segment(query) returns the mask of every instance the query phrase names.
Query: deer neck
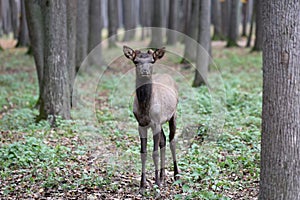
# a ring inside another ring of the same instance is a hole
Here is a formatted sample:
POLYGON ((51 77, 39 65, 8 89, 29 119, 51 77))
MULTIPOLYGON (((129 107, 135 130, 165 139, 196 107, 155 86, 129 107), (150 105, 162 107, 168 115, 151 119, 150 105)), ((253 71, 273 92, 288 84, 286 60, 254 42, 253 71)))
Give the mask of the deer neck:
POLYGON ((150 103, 152 94, 152 77, 137 77, 136 82, 136 94, 138 102, 139 107, 139 111, 141 115, 145 116, 149 116, 150 103))

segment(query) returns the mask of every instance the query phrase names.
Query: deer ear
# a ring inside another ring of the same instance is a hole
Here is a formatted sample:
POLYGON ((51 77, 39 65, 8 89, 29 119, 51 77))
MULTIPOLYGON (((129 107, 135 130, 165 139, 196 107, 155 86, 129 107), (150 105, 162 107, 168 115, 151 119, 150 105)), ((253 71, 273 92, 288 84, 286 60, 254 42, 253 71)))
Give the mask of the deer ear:
POLYGON ((123 48, 123 52, 125 56, 129 59, 133 60, 135 58, 136 54, 134 50, 129 47, 124 45, 123 48))
POLYGON ((154 60, 161 59, 164 55, 165 51, 165 47, 163 47, 154 51, 153 56, 154 60))

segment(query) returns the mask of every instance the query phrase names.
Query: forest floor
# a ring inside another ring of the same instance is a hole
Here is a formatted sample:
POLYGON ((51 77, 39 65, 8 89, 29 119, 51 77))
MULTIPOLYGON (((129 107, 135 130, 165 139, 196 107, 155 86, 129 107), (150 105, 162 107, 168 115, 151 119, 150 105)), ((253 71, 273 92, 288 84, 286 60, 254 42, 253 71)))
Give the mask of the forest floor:
MULTIPOLYGON (((151 154, 152 148, 152 138, 149 132, 147 168, 147 188, 143 196, 139 194, 139 184, 141 168, 139 153, 140 147, 136 121, 131 111, 132 93, 134 89, 134 72, 132 65, 119 57, 105 70, 101 71, 102 75, 96 82, 92 81, 97 75, 97 67, 91 67, 86 74, 81 73, 77 90, 82 99, 72 111, 73 120, 57 119, 57 126, 52 129, 46 121, 35 122, 38 111, 35 107, 38 96, 38 89, 33 58, 25 54, 27 50, 10 48, 0 52, 0 199, 154 199, 158 197, 164 199, 257 199, 258 194, 260 151, 260 132, 262 91, 261 53, 251 53, 249 48, 224 48, 223 43, 213 43, 213 62, 208 78, 210 87, 203 86, 199 88, 190 87, 194 74, 194 70, 178 64, 181 58, 169 52, 161 62, 162 66, 156 72, 170 72, 179 85, 180 97, 178 108, 177 151, 180 179, 174 183, 171 155, 167 147, 167 167, 165 184, 159 188, 154 185, 154 168, 151 154), (88 95, 92 89, 93 99, 88 95)), ((169 128, 164 125, 165 134, 169 128)))

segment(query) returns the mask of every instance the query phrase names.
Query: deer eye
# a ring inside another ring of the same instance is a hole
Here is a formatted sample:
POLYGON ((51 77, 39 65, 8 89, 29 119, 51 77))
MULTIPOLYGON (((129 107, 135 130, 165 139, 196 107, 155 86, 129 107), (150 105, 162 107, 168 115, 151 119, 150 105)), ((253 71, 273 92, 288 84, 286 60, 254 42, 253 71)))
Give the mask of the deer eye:
POLYGON ((138 64, 139 62, 134 60, 133 62, 134 64, 138 64))

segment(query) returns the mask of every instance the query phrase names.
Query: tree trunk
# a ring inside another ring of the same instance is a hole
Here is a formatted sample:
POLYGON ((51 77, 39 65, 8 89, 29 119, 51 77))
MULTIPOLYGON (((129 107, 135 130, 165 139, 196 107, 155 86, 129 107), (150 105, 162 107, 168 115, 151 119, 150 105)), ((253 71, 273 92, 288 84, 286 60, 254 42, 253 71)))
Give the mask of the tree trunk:
MULTIPOLYGON (((2 6, 3 2, 4 1, 0 0, 0 38, 3 34, 3 9, 2 11, 3 4, 2 6)), ((1 46, 0 45, 0 50, 2 50, 1 46)))
POLYGON ((254 46, 252 50, 253 51, 262 51, 263 37, 262 28, 262 16, 261 1, 263 0, 255 0, 255 10, 256 14, 255 19, 256 23, 255 36, 255 41, 254 46))
MULTIPOLYGON (((190 20, 189 18, 186 24, 187 26, 187 36, 193 39, 196 41, 198 40, 198 36, 199 18, 199 5, 200 1, 198 0, 190 0, 191 6, 190 4, 191 11, 190 20)), ((186 39, 185 42, 184 58, 181 63, 185 63, 194 62, 196 61, 197 51, 197 43, 192 41, 191 39, 186 39)))
POLYGON ((227 47, 229 47, 238 46, 237 42, 239 33, 239 9, 240 11, 239 6, 240 0, 231 0, 231 8, 229 24, 228 34, 227 43, 227 47))
POLYGON ((161 26, 162 28, 162 1, 160 0, 152 0, 153 5, 152 22, 152 27, 159 27, 157 28, 152 28, 151 33, 151 41, 149 45, 149 47, 155 48, 159 48, 162 47, 163 43, 163 36, 161 26))
POLYGON ((197 61, 196 63, 197 69, 195 72, 195 76, 193 84, 193 87, 197 87, 206 84, 208 71, 208 67, 210 59, 209 55, 211 39, 210 31, 211 19, 211 5, 210 1, 206 0, 200 0, 200 14, 198 40, 200 47, 198 44, 197 53, 197 61))
POLYGON ((77 1, 71 0, 66 0, 67 14, 67 38, 68 44, 67 42, 68 47, 67 62, 68 73, 69 77, 69 81, 70 99, 71 106, 75 106, 73 104, 72 98, 73 94, 73 87, 75 79, 76 69, 76 35, 77 31, 76 30, 77 10, 77 1))
POLYGON ((139 13, 140 19, 140 24, 142 28, 141 39, 142 40, 144 40, 148 34, 149 33, 145 33, 145 31, 144 27, 150 27, 151 25, 151 20, 152 6, 151 1, 147 0, 141 0, 140 3, 139 13))
MULTIPOLYGON (((101 11, 101 0, 90 0, 89 17, 89 33, 88 40, 89 38, 88 52, 89 52, 95 48, 101 41, 102 22, 101 11)), ((102 56, 100 55, 99 55, 100 57, 102 56)))
POLYGON ((18 40, 17 47, 25 47, 29 46, 30 41, 29 40, 29 36, 27 24, 26 15, 25 4, 25 0, 21 0, 21 11, 20 22, 20 26, 18 36, 18 40))
POLYGON ((255 9, 256 11, 255 7, 255 3, 253 6, 253 10, 251 18, 251 21, 249 33, 248 35, 246 47, 250 47, 251 46, 253 31, 254 22, 256 17, 256 14, 255 9))
POLYGON ((137 1, 133 0, 122 1, 123 15, 123 22, 125 31, 125 35, 124 36, 123 41, 129 41, 133 39, 134 39, 135 33, 133 29, 135 28, 136 22, 135 24, 136 17, 135 13, 136 7, 136 2, 137 1), (132 31, 129 31, 130 30, 132 31))
POLYGON ((3 32, 4 34, 8 34, 12 31, 12 27, 11 14, 10 4, 9 0, 1 0, 1 6, 2 12, 1 10, 2 18, 3 32))
MULTIPOLYGON (((178 20, 177 25, 177 31, 181 32, 186 34, 187 32, 187 21, 190 17, 190 12, 187 12, 191 10, 190 8, 191 0, 178 0, 178 12, 177 16, 178 20)), ((179 42, 183 42, 185 41, 181 41, 179 42)))
POLYGON ((243 16, 242 23, 242 36, 245 37, 247 36, 247 32, 248 16, 248 4, 249 4, 248 0, 247 1, 245 0, 242 3, 242 18, 243 16))
POLYGON ((9 1, 10 7, 10 12, 11 18, 12 28, 14 39, 17 39, 18 38, 19 22, 19 13, 18 2, 15 0, 11 0, 9 1))
POLYGON ((222 0, 221 3, 221 29, 223 34, 227 39, 228 33, 230 11, 231 10, 230 7, 230 2, 233 0, 222 0))
POLYGON ((77 21, 76 28, 77 26, 76 33, 76 71, 77 73, 83 61, 86 57, 88 52, 88 44, 89 16, 89 0, 77 0, 77 21))
POLYGON ((214 27, 213 40, 223 40, 224 38, 222 31, 221 13, 221 5, 220 0, 212 0, 212 12, 213 10, 212 19, 212 23, 214 27))
POLYGON ((108 40, 110 49, 112 47, 116 47, 116 37, 118 25, 118 9, 116 5, 117 5, 117 0, 108 0, 108 34, 109 40, 108 40))
POLYGON ((178 28, 178 10, 179 0, 170 0, 169 5, 169 10, 168 25, 168 29, 170 29, 171 30, 167 32, 167 43, 168 45, 172 45, 176 44, 177 40, 177 34, 176 32, 178 28))
POLYGON ((264 35, 263 54, 263 99, 262 122, 261 161, 260 190, 260 194, 259 199, 263 200, 268 199, 276 199, 293 200, 300 199, 300 107, 300 68, 300 36, 299 32, 300 28, 300 5, 298 1, 265 0, 261 2, 263 13, 263 31, 264 35))
POLYGON ((41 97, 40 115, 38 119, 48 119, 53 126, 55 124, 55 120, 58 115, 65 119, 70 119, 70 97, 69 90, 67 58, 68 53, 67 32, 67 8, 65 0, 53 0, 42 2, 42 8, 44 16, 44 31, 45 35, 44 50, 44 76, 41 97))
MULTIPOLYGON (((44 64, 44 51, 43 47, 44 45, 44 27, 43 20, 44 16, 41 11, 41 3, 40 1, 32 0, 25 0, 26 19, 28 27, 29 35, 31 43, 31 47, 35 62, 38 80, 40 91, 40 96, 41 94, 42 82, 43 78, 44 64)), ((37 105, 39 105, 39 101, 38 99, 37 105)))
POLYGON ((161 1, 162 19, 161 17, 161 22, 162 20, 161 24, 161 27, 168 27, 168 23, 169 9, 169 0, 163 0, 165 1, 161 1))

